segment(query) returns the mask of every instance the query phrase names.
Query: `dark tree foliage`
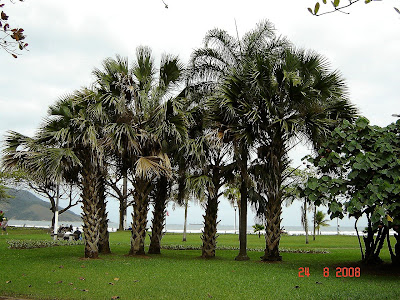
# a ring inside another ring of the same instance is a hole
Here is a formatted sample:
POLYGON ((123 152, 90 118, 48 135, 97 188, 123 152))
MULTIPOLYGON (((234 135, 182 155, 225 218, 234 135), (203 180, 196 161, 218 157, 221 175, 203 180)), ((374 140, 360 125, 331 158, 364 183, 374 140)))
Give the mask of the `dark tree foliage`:
POLYGON ((354 217, 358 220, 362 215, 368 219, 368 225, 363 238, 365 249, 363 249, 359 238, 363 263, 381 263, 379 255, 386 238, 393 263, 400 263, 400 241, 399 237, 400 215, 400 121, 383 128, 369 125, 369 121, 365 118, 358 118, 354 124, 345 121, 332 132, 331 138, 326 141, 319 150, 317 156, 308 160, 315 165, 321 174, 320 178, 310 178, 303 193, 319 206, 321 199, 327 197, 331 219, 337 217, 342 218, 345 214, 354 217), (391 246, 389 236, 389 228, 396 232, 395 237, 397 241, 394 252, 391 246))

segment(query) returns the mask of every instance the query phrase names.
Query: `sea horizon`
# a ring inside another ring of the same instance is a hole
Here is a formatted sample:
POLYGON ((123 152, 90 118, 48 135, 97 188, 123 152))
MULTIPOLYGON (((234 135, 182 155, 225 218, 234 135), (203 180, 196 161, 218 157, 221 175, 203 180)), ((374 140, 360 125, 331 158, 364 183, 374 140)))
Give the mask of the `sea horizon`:
MULTIPOLYGON (((326 227, 321 227, 321 235, 333 235, 337 234, 348 235, 357 235, 356 231, 354 227, 344 226, 339 226, 339 232, 337 226, 330 226, 326 227)), ((9 220, 9 226, 20 227, 50 228, 51 221, 42 220, 44 221, 18 220, 9 220)), ((220 234, 238 234, 239 229, 232 225, 219 225, 217 227, 217 232, 220 234)), ((305 232, 302 226, 283 226, 283 231, 290 235, 305 235, 305 232)), ((183 224, 166 224, 166 232, 177 233, 183 233, 183 224)), ((201 233, 203 229, 203 224, 187 224, 187 233, 201 233)), ((69 226, 71 225, 75 228, 82 230, 83 222, 65 222, 59 222, 59 226, 69 226)), ((114 222, 108 222, 108 228, 110 232, 115 232, 118 228, 118 224, 114 222)), ((250 224, 247 228, 247 234, 259 234, 254 232, 254 230, 250 224)), ((357 226, 360 236, 365 227, 366 226, 357 226)), ((309 234, 313 235, 313 227, 310 225, 309 234)), ((265 231, 261 231, 261 235, 265 233, 265 231)))

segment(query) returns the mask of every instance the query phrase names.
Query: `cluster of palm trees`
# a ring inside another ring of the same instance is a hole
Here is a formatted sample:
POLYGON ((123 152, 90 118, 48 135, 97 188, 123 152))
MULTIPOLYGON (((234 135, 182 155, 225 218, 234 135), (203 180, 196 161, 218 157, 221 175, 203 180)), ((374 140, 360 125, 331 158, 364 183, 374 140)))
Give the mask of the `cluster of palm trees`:
POLYGON ((148 210, 151 203, 153 208, 149 253, 159 253, 167 202, 174 196, 182 203, 192 196, 203 199, 205 206, 202 257, 215 257, 218 204, 226 186, 236 184, 240 193, 240 224, 239 228, 240 250, 237 260, 246 260, 247 203, 254 202, 266 224, 266 249, 262 260, 280 260, 279 247, 283 184, 289 166, 288 151, 296 141, 309 141, 315 148, 341 119, 354 119, 356 111, 348 100, 345 82, 337 71, 331 71, 326 59, 314 52, 297 49, 287 40, 277 36, 271 22, 263 21, 241 38, 236 38, 219 29, 209 30, 204 39, 204 46, 194 51, 186 68, 175 55, 163 55, 157 70, 150 48, 144 47, 137 48, 135 61, 130 65, 127 59, 119 56, 104 60, 102 68, 93 70, 95 80, 91 88, 83 88, 58 100, 49 110, 48 117, 32 139, 12 131, 6 136, 3 163, 5 169, 24 169, 44 180, 73 183, 81 189, 85 243, 85 257, 96 258, 101 253, 110 253, 107 228, 106 192, 114 178, 120 178, 124 184, 121 192, 122 210, 130 203, 133 207, 130 255, 144 255, 148 210), (129 180, 131 189, 126 188, 129 180))

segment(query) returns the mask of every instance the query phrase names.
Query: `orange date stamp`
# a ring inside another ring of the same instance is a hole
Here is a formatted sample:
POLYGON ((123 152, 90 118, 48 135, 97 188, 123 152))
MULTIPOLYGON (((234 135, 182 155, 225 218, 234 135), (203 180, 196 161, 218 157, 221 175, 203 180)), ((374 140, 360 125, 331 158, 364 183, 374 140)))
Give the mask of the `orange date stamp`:
MULTIPOLYGON (((356 277, 360 277, 361 275, 361 269, 358 267, 336 267, 335 271, 335 275, 338 279, 340 277, 344 278, 348 277, 351 278, 356 277)), ((311 274, 309 268, 310 267, 299 267, 298 277, 309 277, 311 274)), ((323 276, 325 277, 329 277, 330 275, 330 269, 326 266, 323 270, 323 276)))

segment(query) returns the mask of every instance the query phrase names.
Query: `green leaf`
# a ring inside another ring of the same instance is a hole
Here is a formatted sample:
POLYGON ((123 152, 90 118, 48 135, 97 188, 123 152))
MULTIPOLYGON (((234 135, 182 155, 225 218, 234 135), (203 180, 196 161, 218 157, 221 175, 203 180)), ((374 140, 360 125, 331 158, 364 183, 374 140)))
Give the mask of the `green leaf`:
POLYGON ((379 206, 380 207, 377 207, 375 211, 376 211, 376 213, 380 215, 382 217, 386 215, 385 210, 383 207, 379 206))
POLYGON ((310 178, 307 183, 307 187, 312 190, 316 190, 319 185, 319 184, 316 178, 310 178))
POLYGON ((313 10, 310 8, 308 8, 308 11, 312 14, 314 15, 313 10))
POLYGON ((335 8, 338 7, 339 3, 340 5, 340 0, 334 0, 333 5, 335 8))
POLYGON ((356 121, 356 126, 361 129, 367 128, 366 127, 369 123, 368 119, 361 117, 360 119, 359 117, 356 121))
POLYGON ((319 187, 319 191, 323 193, 327 193, 329 190, 329 188, 327 186, 323 185, 319 187))
POLYGON ((329 206, 330 211, 333 213, 340 212, 342 211, 342 207, 336 202, 332 202, 329 206))
POLYGON ((318 165, 321 167, 325 166, 327 164, 327 160, 324 158, 323 158, 319 161, 318 165))
POLYGON ((314 12, 315 15, 318 13, 320 6, 319 2, 318 1, 315 5, 314 12))
POLYGON ((348 178, 351 179, 353 179, 357 177, 358 175, 358 171, 354 170, 352 171, 348 174, 348 178))
POLYGON ((380 216, 376 211, 372 214, 371 219, 372 223, 376 223, 380 222, 380 216))
POLYGON ((367 4, 371 2, 371 0, 365 0, 365 4, 367 4))
POLYGON ((328 2, 325 0, 323 0, 323 3, 326 4, 328 2))
POLYGON ((317 200, 319 198, 314 194, 310 194, 309 196, 309 200, 313 202, 317 200))
POLYGON ((340 134, 338 135, 342 138, 346 138, 346 133, 345 133, 341 131, 337 133, 340 134))
POLYGON ((323 175, 321 179, 326 182, 330 180, 330 177, 326 175, 324 175, 324 177, 323 175))

